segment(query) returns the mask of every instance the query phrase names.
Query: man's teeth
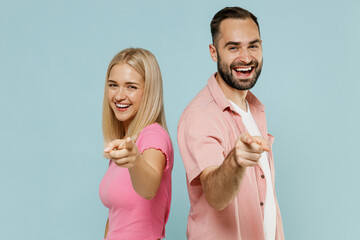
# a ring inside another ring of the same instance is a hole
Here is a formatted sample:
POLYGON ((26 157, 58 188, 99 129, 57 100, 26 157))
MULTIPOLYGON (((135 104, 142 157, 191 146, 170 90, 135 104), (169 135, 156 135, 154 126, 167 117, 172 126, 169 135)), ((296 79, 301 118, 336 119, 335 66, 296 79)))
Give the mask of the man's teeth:
POLYGON ((243 72, 248 71, 249 71, 253 68, 251 67, 247 67, 249 68, 235 68, 235 71, 245 71, 243 72))
POLYGON ((120 108, 125 108, 130 106, 131 105, 123 104, 117 104, 116 102, 116 106, 120 108))

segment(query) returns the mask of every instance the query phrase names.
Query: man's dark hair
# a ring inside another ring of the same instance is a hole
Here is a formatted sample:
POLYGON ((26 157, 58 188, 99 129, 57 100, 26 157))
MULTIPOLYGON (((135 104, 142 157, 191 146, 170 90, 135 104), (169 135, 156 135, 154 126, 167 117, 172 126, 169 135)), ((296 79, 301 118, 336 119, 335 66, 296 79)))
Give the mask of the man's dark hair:
POLYGON ((250 18, 251 19, 255 22, 258 27, 260 34, 260 28, 257 19, 257 17, 247 10, 239 7, 226 7, 221 10, 215 14, 210 24, 212 37, 213 44, 216 46, 218 39, 217 40, 219 33, 219 27, 222 21, 229 18, 234 19, 246 19, 250 18))

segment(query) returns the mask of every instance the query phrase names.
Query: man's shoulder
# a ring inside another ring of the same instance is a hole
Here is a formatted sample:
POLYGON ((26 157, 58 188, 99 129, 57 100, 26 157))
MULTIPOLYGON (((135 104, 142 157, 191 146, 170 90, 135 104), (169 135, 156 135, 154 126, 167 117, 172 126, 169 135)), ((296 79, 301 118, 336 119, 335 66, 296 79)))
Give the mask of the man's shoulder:
POLYGON ((209 90, 208 86, 205 86, 191 101, 184 110, 180 118, 180 123, 186 119, 190 117, 193 118, 207 118, 214 115, 217 115, 221 110, 215 101, 209 90))

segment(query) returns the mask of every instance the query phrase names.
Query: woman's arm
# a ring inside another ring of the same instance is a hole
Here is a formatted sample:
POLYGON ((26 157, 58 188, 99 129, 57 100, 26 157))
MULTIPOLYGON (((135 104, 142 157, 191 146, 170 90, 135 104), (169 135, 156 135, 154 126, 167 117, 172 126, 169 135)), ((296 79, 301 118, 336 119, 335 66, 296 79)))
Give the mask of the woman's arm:
POLYGON ((156 194, 159 188, 166 161, 165 156, 160 150, 152 149, 145 150, 141 155, 135 143, 129 138, 125 139, 115 140, 113 142, 109 143, 107 147, 104 151, 106 157, 110 158, 117 166, 127 168, 129 169, 129 171, 132 183, 134 189, 138 194, 146 199, 152 199, 156 194))
POLYGON ((140 195, 146 199, 152 199, 156 194, 160 185, 161 180, 162 176, 165 166, 165 155, 161 151, 154 149, 148 149, 143 152, 139 157, 138 163, 132 168, 129 168, 129 172, 131 177, 132 184, 135 191, 140 195))
POLYGON ((109 226, 109 219, 108 217, 106 224, 104 238, 105 240, 108 232, 109 226))

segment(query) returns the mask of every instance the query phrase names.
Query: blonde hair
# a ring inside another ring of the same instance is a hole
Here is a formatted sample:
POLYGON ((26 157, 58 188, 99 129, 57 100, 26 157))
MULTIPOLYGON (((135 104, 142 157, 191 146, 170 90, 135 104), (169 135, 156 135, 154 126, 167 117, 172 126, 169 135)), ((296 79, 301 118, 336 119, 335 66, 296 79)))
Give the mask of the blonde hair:
POLYGON ((103 135, 105 144, 116 139, 120 139, 126 137, 131 137, 135 141, 142 129, 151 124, 158 123, 167 131, 164 109, 163 98, 163 90, 161 72, 157 61, 154 55, 150 52, 144 49, 138 48, 129 48, 123 50, 114 56, 109 65, 106 73, 104 97, 103 102, 102 123, 103 135), (123 63, 127 64, 134 68, 142 77, 144 80, 144 91, 139 109, 130 124, 126 133, 122 123, 116 118, 108 100, 108 83, 107 83, 112 67, 118 64, 123 64, 123 63))

